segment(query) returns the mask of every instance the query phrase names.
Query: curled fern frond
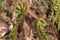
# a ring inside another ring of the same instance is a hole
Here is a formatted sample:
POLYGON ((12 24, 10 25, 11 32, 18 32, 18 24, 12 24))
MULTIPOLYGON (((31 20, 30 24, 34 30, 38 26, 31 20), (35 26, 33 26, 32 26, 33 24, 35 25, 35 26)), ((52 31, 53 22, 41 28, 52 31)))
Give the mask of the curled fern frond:
POLYGON ((36 24, 35 27, 36 31, 38 35, 38 38, 39 36, 41 40, 46 40, 44 39, 49 40, 50 40, 49 34, 47 32, 46 34, 44 30, 47 25, 47 23, 44 19, 40 18, 36 24))
POLYGON ((16 36, 17 29, 19 25, 19 24, 23 17, 25 13, 24 13, 26 10, 26 5, 24 3, 20 3, 15 6, 15 7, 18 14, 17 19, 16 17, 17 23, 12 26, 14 26, 12 31, 9 33, 9 37, 12 37, 13 39, 14 40, 16 40, 16 36), (15 39, 14 39, 14 38, 15 38, 15 39))

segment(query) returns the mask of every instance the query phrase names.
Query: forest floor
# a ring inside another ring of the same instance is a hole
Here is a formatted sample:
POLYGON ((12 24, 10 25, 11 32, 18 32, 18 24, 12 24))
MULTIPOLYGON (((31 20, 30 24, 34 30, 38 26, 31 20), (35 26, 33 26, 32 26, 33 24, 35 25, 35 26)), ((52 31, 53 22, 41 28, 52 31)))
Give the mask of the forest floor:
MULTIPOLYGON (((59 40, 60 38, 60 29, 58 32, 58 25, 59 21, 57 17, 55 22, 55 20, 53 20, 52 12, 53 9, 51 9, 51 3, 50 5, 51 0, 21 0, 17 1, 17 3, 16 0, 7 0, 7 4, 5 5, 7 5, 4 11, 7 10, 10 12, 11 10, 13 13, 17 10, 15 8, 13 12, 12 10, 14 7, 11 8, 11 5, 12 7, 15 3, 16 2, 18 5, 19 1, 20 3, 24 3, 26 6, 26 11, 25 11, 22 19, 21 19, 19 24, 17 28, 16 26, 17 30, 16 32, 15 30, 16 36, 15 35, 16 38, 12 40, 59 40)), ((53 15, 56 15, 54 11, 54 14, 53 15)), ((10 33, 5 34, 7 35, 10 33)), ((24 7, 23 5, 22 9, 24 7)), ((9 40, 11 39, 6 39, 9 40)), ((52 7, 53 7, 53 6, 52 5, 52 7)), ((19 9, 18 8, 18 10, 19 10, 19 9)), ((4 15, 4 14, 3 13, 3 15, 4 15)), ((14 15, 14 17, 15 17, 15 16, 14 15)), ((54 17, 55 17, 56 16, 54 16, 54 17)), ((59 17, 59 16, 58 15, 58 17, 59 17)), ((15 21, 14 20, 14 22, 15 22, 15 21)), ((13 35, 13 37, 14 37, 14 36, 13 35)))

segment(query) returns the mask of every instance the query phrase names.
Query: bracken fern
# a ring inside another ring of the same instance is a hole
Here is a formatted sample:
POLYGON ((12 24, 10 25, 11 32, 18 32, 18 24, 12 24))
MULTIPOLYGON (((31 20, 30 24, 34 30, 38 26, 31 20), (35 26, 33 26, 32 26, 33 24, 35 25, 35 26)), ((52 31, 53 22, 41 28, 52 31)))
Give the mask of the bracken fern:
POLYGON ((50 39, 49 34, 44 31, 44 30, 47 25, 47 23, 44 19, 40 18, 36 24, 35 27, 36 30, 39 38, 42 40, 51 40, 51 37, 50 39))
POLYGON ((9 34, 9 37, 13 39, 11 40, 17 40, 16 37, 17 39, 16 35, 17 37, 16 32, 17 34, 17 29, 20 23, 20 22, 22 19, 24 15, 24 13, 26 10, 26 5, 23 3, 18 3, 15 7, 17 11, 18 15, 16 19, 17 21, 16 25, 15 23, 13 29, 9 34))
POLYGON ((60 29, 60 1, 58 0, 51 0, 51 4, 52 16, 52 22, 54 26, 54 24, 58 19, 58 32, 60 29))

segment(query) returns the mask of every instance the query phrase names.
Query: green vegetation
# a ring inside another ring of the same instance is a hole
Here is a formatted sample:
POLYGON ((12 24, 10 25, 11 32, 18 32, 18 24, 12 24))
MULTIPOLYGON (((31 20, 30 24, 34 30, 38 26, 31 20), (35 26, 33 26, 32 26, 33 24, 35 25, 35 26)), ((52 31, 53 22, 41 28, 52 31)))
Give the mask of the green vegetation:
POLYGON ((40 37, 40 40, 51 40, 48 33, 47 34, 44 30, 47 25, 47 23, 44 19, 40 18, 37 23, 36 22, 35 28, 39 37, 40 37))
POLYGON ((52 18, 53 19, 52 22, 54 26, 54 23, 57 21, 58 22, 58 32, 60 30, 60 1, 56 0, 51 1, 52 18), (54 15, 55 14, 55 15, 54 15), (58 21, 57 20, 58 20, 58 21))
POLYGON ((17 40, 16 37, 16 33, 21 20, 22 20, 23 17, 25 13, 26 9, 26 5, 24 3, 20 3, 16 5, 16 10, 18 11, 18 15, 16 21, 17 19, 17 23, 15 24, 14 25, 13 30, 9 33, 9 37, 14 39, 11 40, 17 40))

